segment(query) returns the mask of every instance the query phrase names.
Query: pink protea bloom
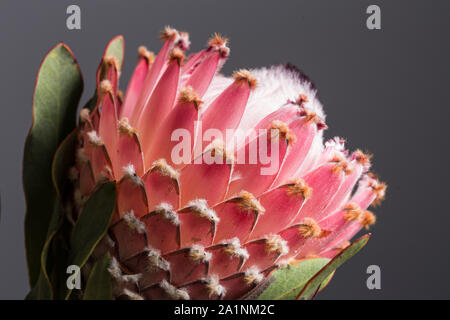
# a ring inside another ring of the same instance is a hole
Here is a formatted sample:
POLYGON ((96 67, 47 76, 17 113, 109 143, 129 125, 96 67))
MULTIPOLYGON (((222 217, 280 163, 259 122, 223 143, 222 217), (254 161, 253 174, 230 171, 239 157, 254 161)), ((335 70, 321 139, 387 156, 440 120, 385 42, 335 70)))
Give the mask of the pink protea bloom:
POLYGON ((184 59, 189 45, 188 35, 167 27, 162 34, 163 47, 156 57, 142 46, 139 50, 140 57, 123 99, 118 87, 120 71, 117 61, 111 57, 106 58, 106 80, 98 82, 98 101, 93 111, 82 109, 75 176, 75 201, 81 207, 99 181, 110 180, 117 183, 117 206, 107 235, 96 251, 109 250, 114 258, 109 269, 115 281, 115 295, 151 299, 235 299, 243 296, 265 279, 273 270, 294 260, 318 256, 333 257, 363 228, 373 224, 376 218, 367 208, 384 197, 385 186, 368 173, 371 158, 358 150, 350 154, 345 148, 343 139, 336 138, 324 143, 325 116, 315 88, 304 74, 291 65, 282 65, 250 71, 238 70, 231 79, 218 73, 230 53, 226 39, 215 34, 209 41, 207 48, 184 59), (251 162, 248 155, 263 144, 267 157, 276 151, 277 170, 264 174, 262 170, 268 163, 251 162), (188 133, 190 149, 187 155, 188 163, 173 160, 180 142, 171 135, 179 128, 188 133), (204 140, 199 133, 199 123, 203 132, 213 128, 225 137, 227 129, 245 133, 232 141, 204 140), (272 129, 265 139, 248 134, 259 129, 272 129), (206 154, 224 160, 211 163, 199 160, 206 154), (236 161, 240 151, 246 151, 243 161, 236 161))

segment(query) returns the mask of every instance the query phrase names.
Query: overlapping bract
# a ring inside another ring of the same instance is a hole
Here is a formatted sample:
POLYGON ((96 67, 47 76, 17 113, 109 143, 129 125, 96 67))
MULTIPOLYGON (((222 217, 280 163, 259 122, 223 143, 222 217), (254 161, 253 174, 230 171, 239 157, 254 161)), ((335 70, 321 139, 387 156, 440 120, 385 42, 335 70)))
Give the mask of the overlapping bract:
POLYGON ((139 49, 140 57, 124 97, 118 89, 119 67, 113 56, 105 59, 105 79, 99 83, 97 104, 92 112, 82 109, 76 167, 72 171, 76 187, 74 199, 80 208, 98 183, 105 180, 116 181, 118 193, 116 209, 108 234, 97 248, 94 256, 108 251, 114 256, 110 271, 115 282, 115 297, 158 299, 234 299, 242 297, 266 278, 271 271, 294 260, 318 256, 333 257, 360 229, 373 223, 376 217, 366 208, 384 197, 385 186, 368 173, 370 165, 369 157, 360 151, 349 154, 342 139, 336 138, 323 144, 324 115, 314 87, 302 73, 290 64, 250 71, 241 69, 228 78, 217 73, 230 53, 226 39, 216 35, 211 38, 206 49, 185 58, 185 52, 189 47, 188 35, 167 27, 162 34, 163 47, 156 57, 143 47, 139 49), (261 170, 266 164, 235 160, 239 151, 249 151, 267 141, 268 154, 274 139, 278 148, 279 167, 273 172, 263 175, 261 170), (224 135, 227 128, 249 133, 261 128, 274 130, 265 141, 253 136, 235 137, 236 145, 226 141, 205 141, 198 136, 200 122, 203 130, 216 129, 224 135), (188 163, 179 163, 172 160, 179 141, 173 141, 172 132, 181 128, 188 132, 193 152, 187 155, 188 163), (220 163, 195 162, 207 153, 224 158, 220 163))

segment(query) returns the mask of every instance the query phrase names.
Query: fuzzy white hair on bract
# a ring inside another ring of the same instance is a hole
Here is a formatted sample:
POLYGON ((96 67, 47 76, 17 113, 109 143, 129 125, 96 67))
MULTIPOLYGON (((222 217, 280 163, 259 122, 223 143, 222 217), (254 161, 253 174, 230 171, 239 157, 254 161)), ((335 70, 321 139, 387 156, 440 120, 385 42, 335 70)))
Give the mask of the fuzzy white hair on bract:
MULTIPOLYGON (((293 102, 297 100, 300 94, 306 95, 308 101, 304 103, 304 107, 310 111, 315 113, 323 120, 325 120, 325 114, 321 102, 319 101, 316 88, 306 75, 294 66, 290 64, 285 64, 251 70, 251 74, 256 78, 257 82, 256 88, 251 93, 247 105, 235 135, 234 140, 238 144, 237 148, 241 147, 241 144, 245 143, 245 139, 239 139, 238 135, 244 133, 246 136, 264 117, 286 105, 289 101, 293 102)), ((233 78, 217 74, 213 79, 208 89, 203 98, 204 102, 201 112, 203 113, 211 104, 227 87, 233 83, 233 78)), ((323 142, 322 131, 316 136, 314 144, 319 151, 323 142)), ((227 140, 227 146, 231 143, 227 140)))
MULTIPOLYGON (((259 68, 252 70, 251 73, 257 80, 257 84, 255 89, 251 94, 245 111, 238 129, 246 130, 253 128, 261 119, 280 108, 289 101, 296 101, 301 93, 306 95, 309 101, 304 104, 306 108, 315 113, 324 120, 325 116, 322 105, 318 99, 317 95, 317 91, 311 81, 299 70, 294 66, 290 64, 259 68)), ((203 113, 211 104, 227 87, 233 83, 233 78, 218 74, 213 79, 203 99, 204 103, 202 108, 203 113)))
POLYGON ((230 77, 227 77, 219 73, 213 77, 213 78, 210 84, 210 85, 202 98, 203 102, 200 111, 201 114, 204 113, 211 104, 227 87, 233 83, 234 79, 230 77))
POLYGON ((252 75, 257 79, 257 85, 250 97, 239 127, 240 130, 246 131, 254 127, 258 122, 271 113, 277 110, 283 106, 289 101, 296 101, 301 93, 306 95, 309 101, 305 103, 305 108, 315 113, 324 120, 325 116, 322 106, 317 96, 317 91, 311 81, 299 70, 294 66, 290 64, 278 65, 265 68, 256 69, 252 71, 252 75))

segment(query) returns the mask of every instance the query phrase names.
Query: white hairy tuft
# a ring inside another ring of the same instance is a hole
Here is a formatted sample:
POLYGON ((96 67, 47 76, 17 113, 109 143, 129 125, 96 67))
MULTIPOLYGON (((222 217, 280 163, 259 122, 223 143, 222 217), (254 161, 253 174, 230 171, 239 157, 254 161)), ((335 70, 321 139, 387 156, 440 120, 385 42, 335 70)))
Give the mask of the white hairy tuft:
POLYGON ((249 254, 247 250, 244 248, 242 248, 239 239, 236 237, 230 240, 221 242, 227 245, 224 247, 224 251, 228 254, 230 255, 230 259, 237 257, 246 260, 249 258, 249 254))
POLYGON ((124 214, 123 218, 124 220, 130 228, 138 233, 142 234, 146 232, 145 224, 135 216, 133 210, 130 211, 124 214))
POLYGON ((122 170, 123 170, 124 177, 125 177, 131 180, 134 184, 142 186, 144 185, 143 181, 141 180, 139 176, 136 175, 134 166, 133 164, 129 164, 126 166, 124 166, 122 170))
POLYGON ((166 293, 169 297, 175 300, 189 300, 190 298, 186 290, 182 289, 178 289, 165 280, 164 280, 159 283, 159 285, 166 293))
POLYGON ((116 258, 114 256, 111 260, 110 265, 107 270, 108 270, 111 275, 117 282, 122 283, 132 283, 137 284, 139 280, 142 276, 142 274, 124 275, 121 270, 118 262, 116 258))
POLYGON ((209 296, 210 298, 215 295, 219 297, 223 297, 225 295, 226 291, 225 287, 221 286, 220 284, 218 276, 214 275, 205 279, 206 282, 206 286, 208 290, 209 296))
POLYGON ((285 259, 278 262, 277 264, 279 267, 279 268, 283 269, 288 267, 294 263, 295 262, 295 258, 291 257, 292 258, 285 259))
POLYGON ((157 170, 163 174, 175 180, 179 178, 180 173, 175 169, 168 165, 166 160, 164 159, 160 159, 153 162, 151 170, 157 170))
POLYGON ((155 268, 167 271, 170 271, 170 263, 163 258, 162 257, 160 251, 149 247, 148 252, 148 271, 151 271, 155 269, 155 268))
POLYGON ((207 204, 207 201, 204 199, 197 199, 189 202, 187 206, 189 209, 198 214, 198 215, 216 223, 218 223, 220 219, 219 219, 214 210, 210 209, 207 204))
POLYGON ((131 300, 144 300, 144 298, 140 295, 125 288, 122 293, 126 296, 131 300))
POLYGON ((289 248, 287 244, 287 241, 283 239, 280 235, 276 234, 275 235, 271 235, 267 236, 266 241, 266 250, 269 252, 276 252, 280 255, 284 255, 288 253, 289 252, 289 248))
POLYGON ((244 274, 244 280, 248 285, 253 284, 257 284, 261 282, 264 278, 263 274, 260 273, 258 268, 253 266, 247 269, 244 274))
MULTIPOLYGON (((303 94, 309 99, 305 104, 309 109, 317 114, 321 119, 325 119, 322 105, 318 99, 316 90, 310 80, 298 70, 294 67, 290 65, 277 65, 253 70, 252 75, 256 78, 258 85, 251 94, 239 127, 240 130, 247 131, 255 126, 261 120, 266 116, 280 108, 289 101, 296 101, 299 95, 303 94)), ((213 80, 204 98, 204 102, 203 113, 215 98, 233 82, 234 79, 218 75, 213 80)))
POLYGON ((210 261, 211 257, 212 259, 212 254, 209 252, 205 251, 204 247, 203 247, 199 245, 194 245, 190 248, 189 252, 189 256, 193 261, 202 263, 210 261))
POLYGON ((93 145, 96 146, 103 146, 104 144, 102 140, 98 135, 96 131, 95 132, 94 130, 87 133, 89 142, 93 145))
POLYGON ((163 215, 165 219, 172 223, 173 225, 178 226, 180 223, 178 215, 173 209, 173 207, 169 204, 164 202, 155 207, 155 212, 163 215))

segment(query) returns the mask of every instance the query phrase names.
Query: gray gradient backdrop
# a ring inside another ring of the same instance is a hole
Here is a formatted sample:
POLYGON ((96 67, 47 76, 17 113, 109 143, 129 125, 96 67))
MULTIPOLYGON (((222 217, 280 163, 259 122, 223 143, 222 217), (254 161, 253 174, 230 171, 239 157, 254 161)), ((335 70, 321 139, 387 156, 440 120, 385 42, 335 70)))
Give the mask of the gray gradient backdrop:
POLYGON ((41 60, 49 49, 59 41, 66 42, 73 50, 82 68, 85 81, 84 103, 93 92, 95 71, 106 42, 116 34, 124 34, 126 41, 126 57, 122 80, 122 90, 134 68, 137 47, 143 43, 153 50, 159 50, 158 31, 167 24, 191 32, 192 50, 201 49, 211 33, 217 31, 231 38, 231 56, 223 71, 228 74, 236 68, 265 66, 289 61, 301 68, 316 84, 327 114, 327 137, 338 135, 348 138, 350 148, 362 147, 375 154, 374 169, 389 185, 387 200, 376 211, 379 218, 367 247, 338 271, 328 288, 320 295, 320 299, 385 299, 450 298, 449 215, 449 140, 448 127, 450 92, 450 1, 355 1, 318 0, 310 1, 249 1, 174 0, 154 1, 35 1, 1 0, 0 5, 0 77, 1 109, 0 124, 1 148, 0 157, 2 209, 0 228, 0 299, 23 299, 28 289, 23 235, 24 205, 21 183, 21 168, 23 145, 31 120, 31 101, 36 73, 41 60), (68 31, 65 25, 66 7, 70 4, 79 4, 82 11, 82 31, 68 31), (382 31, 368 31, 365 25, 366 9, 369 4, 378 4, 382 10, 382 31), (382 289, 370 291, 366 286, 366 267, 372 264, 380 265, 382 273, 382 289))

